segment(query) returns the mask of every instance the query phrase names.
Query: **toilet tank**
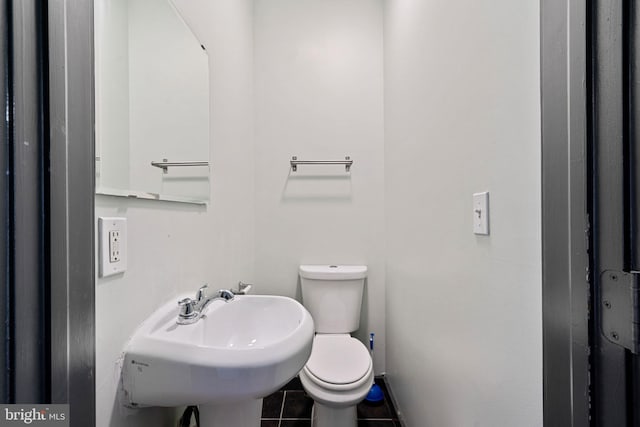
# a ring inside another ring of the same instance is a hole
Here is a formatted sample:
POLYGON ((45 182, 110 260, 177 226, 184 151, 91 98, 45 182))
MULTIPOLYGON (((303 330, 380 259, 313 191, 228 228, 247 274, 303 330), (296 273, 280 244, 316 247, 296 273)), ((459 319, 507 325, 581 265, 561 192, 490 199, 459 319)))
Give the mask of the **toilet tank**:
POLYGON ((312 316, 317 333, 350 333, 358 329, 360 316, 364 283, 367 273, 367 266, 335 265, 301 265, 299 269, 303 303, 312 316))

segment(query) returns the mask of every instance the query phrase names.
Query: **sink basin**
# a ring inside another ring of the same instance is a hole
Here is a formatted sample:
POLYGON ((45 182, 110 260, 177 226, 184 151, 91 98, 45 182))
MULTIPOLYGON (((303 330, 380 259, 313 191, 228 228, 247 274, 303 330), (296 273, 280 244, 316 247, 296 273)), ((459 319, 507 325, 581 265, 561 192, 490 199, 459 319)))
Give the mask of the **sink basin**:
MULTIPOLYGON (((222 405, 227 413, 236 405, 240 413, 258 412, 257 424, 260 416, 256 401, 261 405, 261 399, 282 387, 300 371, 310 356, 314 331, 313 320, 305 308, 293 299, 279 296, 241 295, 229 301, 217 300, 210 303, 199 320, 191 325, 177 325, 178 310, 177 299, 171 300, 151 315, 137 330, 125 349, 122 383, 126 400, 133 406, 163 406, 208 405, 215 409, 215 405, 222 405), (253 401, 253 410, 249 412, 245 406, 253 401)), ((229 425, 254 425, 251 421, 229 425)))

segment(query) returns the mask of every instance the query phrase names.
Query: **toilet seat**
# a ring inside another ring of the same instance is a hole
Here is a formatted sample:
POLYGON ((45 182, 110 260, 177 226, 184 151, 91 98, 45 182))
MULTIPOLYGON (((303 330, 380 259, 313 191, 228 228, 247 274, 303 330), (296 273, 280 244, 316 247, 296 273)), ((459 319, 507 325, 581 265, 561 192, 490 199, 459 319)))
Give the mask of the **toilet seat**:
POLYGON ((303 370, 312 382, 326 389, 339 391, 357 388, 369 380, 372 372, 372 360, 366 348, 361 342, 347 334, 319 334, 314 337, 312 353, 303 370))

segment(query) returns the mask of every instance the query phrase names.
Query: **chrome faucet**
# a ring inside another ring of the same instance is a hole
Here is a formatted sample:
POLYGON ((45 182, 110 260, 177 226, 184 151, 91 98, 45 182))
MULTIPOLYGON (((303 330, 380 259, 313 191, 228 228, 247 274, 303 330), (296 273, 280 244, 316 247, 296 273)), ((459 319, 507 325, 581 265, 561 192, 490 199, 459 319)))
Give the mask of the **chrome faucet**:
POLYGON ((214 295, 207 296, 206 291, 209 285, 205 285, 198 289, 195 299, 189 298, 184 298, 178 302, 180 309, 177 320, 177 323, 183 325, 195 323, 201 318, 205 309, 212 301, 221 299, 227 302, 233 300, 235 296, 233 292, 225 289, 218 290, 214 295))

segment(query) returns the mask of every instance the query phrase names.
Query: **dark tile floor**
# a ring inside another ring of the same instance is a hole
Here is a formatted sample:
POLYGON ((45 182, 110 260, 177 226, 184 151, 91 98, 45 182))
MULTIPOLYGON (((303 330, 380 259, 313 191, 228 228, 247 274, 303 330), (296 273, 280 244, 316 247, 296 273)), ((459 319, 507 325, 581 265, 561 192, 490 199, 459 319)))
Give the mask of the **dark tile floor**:
MULTIPOLYGON (((299 379, 296 377, 279 391, 265 398, 263 404, 261 427, 311 427, 311 413, 313 401, 304 391, 299 379)), ((377 377, 376 382, 383 390, 386 399, 381 403, 371 404, 364 401, 357 406, 358 421, 358 427, 400 427, 395 408, 389 398, 386 386, 383 377, 377 377)))

